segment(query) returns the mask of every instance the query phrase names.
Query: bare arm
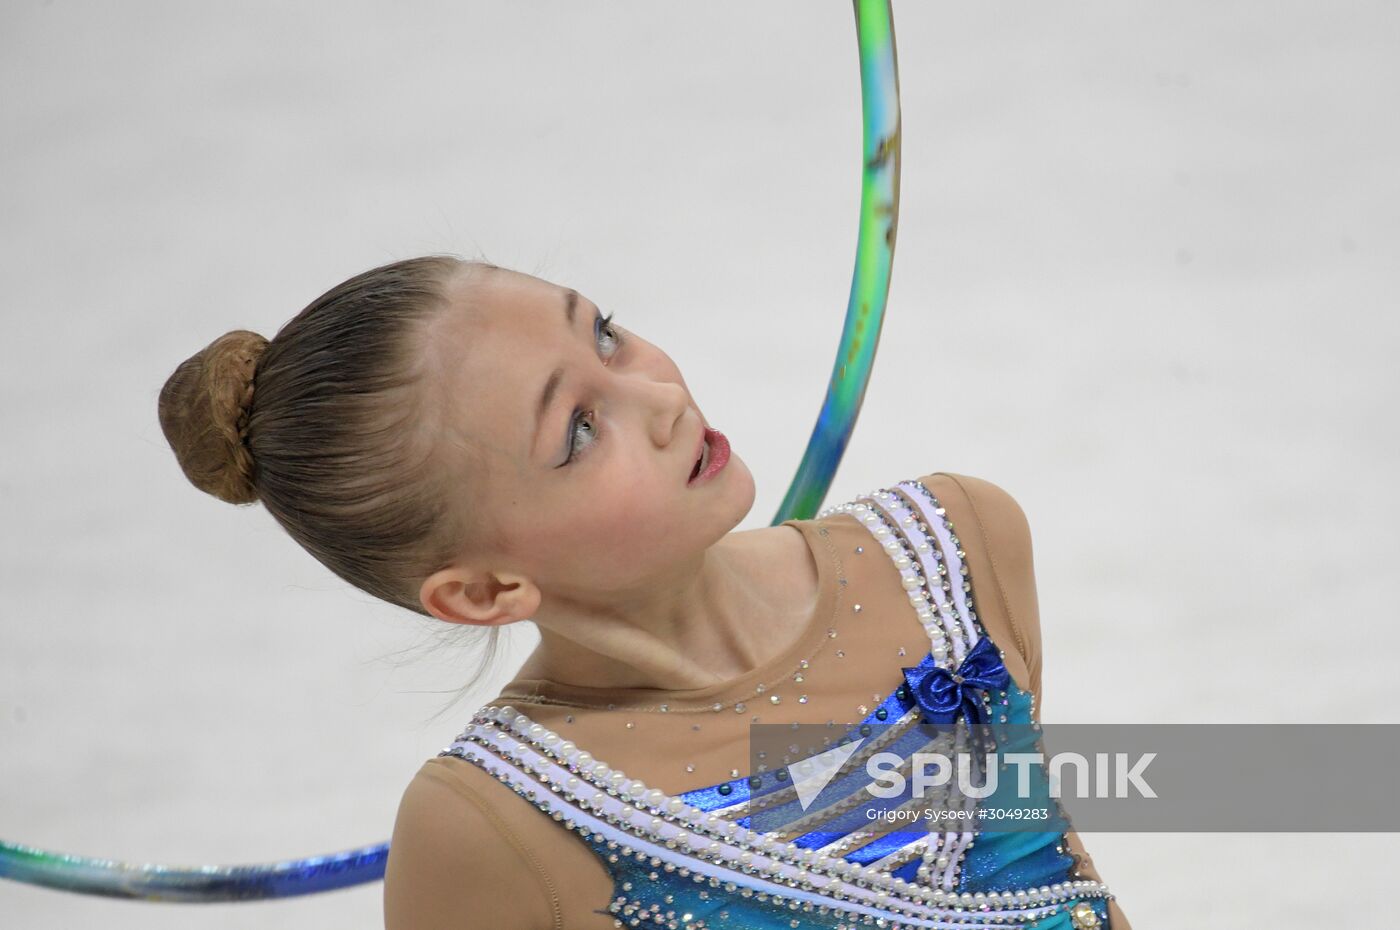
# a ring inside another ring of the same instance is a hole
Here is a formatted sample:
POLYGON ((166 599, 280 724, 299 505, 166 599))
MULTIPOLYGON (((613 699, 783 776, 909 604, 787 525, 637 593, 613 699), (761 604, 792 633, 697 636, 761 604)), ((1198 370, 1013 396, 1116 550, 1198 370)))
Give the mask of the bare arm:
MULTIPOLYGON (((1035 698, 1036 719, 1040 721, 1043 708, 1041 634, 1031 535, 1028 520, 1020 506, 1008 492, 988 480, 964 475, 938 472, 920 479, 941 501, 972 563, 974 545, 980 549, 990 570, 989 585, 978 578, 977 566, 971 566, 977 612, 993 638, 1001 641, 1014 675, 1019 667, 1035 698), (1011 663, 1013 647, 1017 663, 1011 663)), ((1068 849, 1074 860, 1076 876, 1099 881, 1103 880, 1075 830, 1066 834, 1068 849)), ((1107 903, 1111 930, 1131 930, 1130 924, 1114 899, 1107 903)))
POLYGON ((398 809, 384 881, 384 917, 386 930, 461 930, 468 927, 518 928, 532 930, 562 927, 559 890, 540 860, 493 807, 494 800, 477 777, 445 759, 427 760, 406 789, 398 809))

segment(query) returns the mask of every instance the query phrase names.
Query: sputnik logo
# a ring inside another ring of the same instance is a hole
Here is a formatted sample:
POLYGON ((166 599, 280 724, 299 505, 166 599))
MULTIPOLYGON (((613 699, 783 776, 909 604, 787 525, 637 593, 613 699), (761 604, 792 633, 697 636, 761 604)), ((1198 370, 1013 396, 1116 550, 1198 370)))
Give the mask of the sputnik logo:
POLYGON ((803 760, 787 767, 792 784, 798 796, 801 808, 805 811, 865 739, 863 737, 803 760))

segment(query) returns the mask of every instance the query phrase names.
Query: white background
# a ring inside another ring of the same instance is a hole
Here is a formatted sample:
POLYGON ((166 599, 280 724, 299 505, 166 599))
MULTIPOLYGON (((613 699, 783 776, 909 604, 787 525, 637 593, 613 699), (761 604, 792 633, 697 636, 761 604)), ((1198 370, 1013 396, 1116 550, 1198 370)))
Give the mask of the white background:
MULTIPOLYGON (((434 720, 473 665, 471 652, 438 643, 434 624, 349 589, 297 547, 260 507, 234 508, 198 492, 183 478, 156 422, 156 392, 177 363, 229 328, 270 334, 329 286, 373 265, 431 251, 475 255, 575 287, 675 357, 702 408, 756 474, 759 498, 743 529, 770 523, 807 440, 831 369, 851 274, 859 201, 860 117, 854 20, 849 2, 117 4, 13 1, 0 6, 0 385, 0 838, 75 854, 174 864, 266 862, 386 840, 403 786, 513 671, 536 635, 523 625, 492 676, 434 720)), ((1394 722, 1400 434, 1396 421, 1400 16, 1392 3, 900 3, 894 7, 904 115, 902 204, 889 313, 860 421, 827 503, 938 469, 988 478, 1019 499, 1033 527, 1044 633, 1046 722, 1394 722)), ((1343 901, 1354 914, 1383 907, 1400 838, 1375 835, 1093 835, 1086 840, 1137 926, 1319 926, 1343 901)), ((0 924, 22 928, 380 927, 381 884, 282 902, 206 906, 103 900, 0 882, 0 924)))

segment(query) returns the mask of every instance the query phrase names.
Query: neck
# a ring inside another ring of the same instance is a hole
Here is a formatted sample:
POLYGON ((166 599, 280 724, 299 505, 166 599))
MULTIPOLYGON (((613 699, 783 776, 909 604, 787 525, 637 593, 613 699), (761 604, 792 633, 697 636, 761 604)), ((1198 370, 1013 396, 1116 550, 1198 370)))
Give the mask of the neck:
POLYGON ((685 690, 712 686, 742 676, 780 654, 801 634, 818 598, 818 576, 805 542, 793 528, 767 528, 730 534, 663 578, 652 579, 634 591, 610 594, 606 605, 552 603, 535 616, 541 642, 517 675, 523 678, 538 678, 573 686, 685 690))

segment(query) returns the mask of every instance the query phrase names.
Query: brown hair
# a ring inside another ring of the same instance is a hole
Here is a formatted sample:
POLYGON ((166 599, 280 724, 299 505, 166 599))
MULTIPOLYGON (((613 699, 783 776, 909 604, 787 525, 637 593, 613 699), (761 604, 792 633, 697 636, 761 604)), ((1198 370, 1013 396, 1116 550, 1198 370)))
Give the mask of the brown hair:
MULTIPOLYGON (((445 255, 431 255, 386 264, 354 276, 315 299, 270 340, 246 329, 228 332, 179 365, 159 392, 158 411, 161 427, 187 477, 199 489, 234 505, 259 501, 301 546, 339 577, 371 595, 428 617, 417 594, 422 580, 449 562, 478 527, 463 525, 462 479, 447 457, 457 445, 444 439, 419 386, 425 372, 418 336, 447 301, 446 285, 457 276, 497 265, 445 255)), ((501 627, 490 626, 484 666, 495 651, 501 627)))

